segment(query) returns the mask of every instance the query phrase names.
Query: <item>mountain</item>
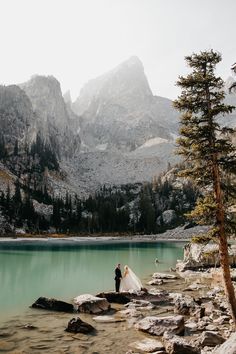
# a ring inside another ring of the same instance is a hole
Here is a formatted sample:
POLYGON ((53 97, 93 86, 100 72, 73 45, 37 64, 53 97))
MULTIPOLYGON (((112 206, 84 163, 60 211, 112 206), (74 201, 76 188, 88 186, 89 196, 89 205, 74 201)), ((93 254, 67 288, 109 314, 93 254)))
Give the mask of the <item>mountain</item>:
POLYGON ((178 130, 178 113, 173 109, 171 100, 158 96, 154 96, 151 90, 141 62, 137 57, 132 57, 107 73, 95 79, 89 81, 82 89, 78 98, 72 105, 72 109, 80 118, 80 128, 81 148, 80 153, 73 157, 73 167, 70 171, 70 178, 75 177, 76 183, 86 183, 87 188, 94 188, 104 183, 115 184, 149 181, 167 167, 168 163, 176 163, 177 157, 173 154, 175 138, 178 130))
POLYGON ((0 86, 0 114, 1 130, 1 134, 4 138, 7 149, 13 150, 14 145, 16 141, 24 145, 27 141, 28 135, 35 125, 36 117, 30 100, 22 89, 15 85, 8 86, 0 86))
POLYGON ((96 150, 103 149, 107 150, 116 149, 126 152, 132 151, 144 144, 147 140, 159 137, 174 141, 170 133, 176 134, 177 128, 177 114, 172 107, 171 101, 161 97, 154 97, 147 80, 142 63, 137 57, 132 57, 114 69, 96 79, 90 81, 83 87, 79 96, 72 106, 75 113, 82 117, 81 129, 80 133, 84 148, 88 150, 96 150))
POLYGON ((43 76, 35 75, 27 82, 19 85, 24 91, 31 101, 33 109, 37 117, 37 131, 39 131, 46 141, 48 141, 61 158, 70 158, 80 147, 80 138, 78 134, 78 118, 75 114, 65 102, 62 95, 60 84, 53 76, 43 76))

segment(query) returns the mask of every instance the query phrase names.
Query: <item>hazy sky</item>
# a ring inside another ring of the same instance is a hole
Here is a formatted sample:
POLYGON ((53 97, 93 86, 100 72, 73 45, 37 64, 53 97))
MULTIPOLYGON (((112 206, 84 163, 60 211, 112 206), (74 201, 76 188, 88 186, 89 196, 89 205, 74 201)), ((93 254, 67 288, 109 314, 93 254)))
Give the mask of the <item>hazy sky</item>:
POLYGON ((137 55, 143 63, 149 82, 154 94, 174 98, 179 92, 175 85, 178 75, 186 73, 184 56, 200 50, 215 49, 222 53, 223 60, 219 67, 219 74, 225 78, 230 75, 230 67, 236 60, 236 0, 231 0, 0 0, 1 17, 0 22, 0 84, 20 83, 27 80, 34 74, 53 75, 60 81, 63 93, 70 88, 73 98, 78 97, 80 89, 88 80, 104 73, 133 55, 137 55))

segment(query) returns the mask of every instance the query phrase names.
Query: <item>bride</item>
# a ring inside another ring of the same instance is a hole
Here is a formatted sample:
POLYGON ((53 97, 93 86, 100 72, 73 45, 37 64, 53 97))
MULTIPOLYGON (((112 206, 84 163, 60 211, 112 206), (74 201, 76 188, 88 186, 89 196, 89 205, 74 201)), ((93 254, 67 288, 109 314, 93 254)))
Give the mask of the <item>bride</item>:
POLYGON ((140 280, 130 268, 129 268, 126 264, 124 268, 124 272, 120 285, 120 291, 123 292, 132 290, 136 291, 141 290, 142 286, 142 284, 140 280))

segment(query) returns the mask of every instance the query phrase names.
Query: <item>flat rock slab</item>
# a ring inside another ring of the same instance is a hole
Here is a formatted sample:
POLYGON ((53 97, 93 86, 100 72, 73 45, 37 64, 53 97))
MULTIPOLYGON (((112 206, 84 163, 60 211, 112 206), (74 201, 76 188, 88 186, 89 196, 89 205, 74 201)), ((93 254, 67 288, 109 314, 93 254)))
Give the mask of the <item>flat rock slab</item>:
POLYGON ((143 339, 143 340, 132 343, 129 346, 135 349, 140 350, 144 352, 151 353, 161 350, 165 349, 164 348, 163 344, 159 341, 154 339, 143 339))
POLYGON ((112 316, 107 316, 103 315, 105 316, 99 316, 93 317, 93 319, 95 322, 102 323, 110 323, 123 322, 126 320, 124 319, 119 318, 112 316))
POLYGON ((46 310, 62 312, 73 313, 74 312, 74 308, 73 304, 70 304, 66 302, 58 300, 53 298, 39 297, 32 305, 31 307, 34 308, 42 309, 46 310))
POLYGON ((77 307, 77 310, 80 312, 94 314, 99 314, 109 310, 110 308, 110 303, 105 298, 101 298, 88 294, 85 294, 81 295, 77 296, 79 297, 74 298, 74 302, 77 307))
POLYGON ((125 304, 129 302, 130 302, 130 295, 128 292, 126 296, 126 293, 108 292, 104 292, 96 295, 97 297, 102 298, 106 298, 109 303, 112 303, 125 304))
POLYGON ((76 318, 74 318, 69 321, 66 330, 67 332, 76 333, 80 333, 87 334, 92 332, 96 329, 93 326, 83 321, 78 317, 76 318))
POLYGON ((180 278, 176 275, 165 273, 159 273, 157 272, 153 274, 152 277, 154 279, 160 279, 173 280, 178 279, 180 278))
POLYGON ((141 312, 140 312, 135 309, 125 309, 127 310, 122 310, 117 313, 117 315, 120 315, 121 317, 132 318, 143 317, 141 312))
POLYGON ((164 280, 162 279, 155 278, 151 280, 146 284, 151 285, 158 285, 159 286, 164 284, 164 280))
POLYGON ((184 322, 184 317, 180 315, 176 315, 178 316, 163 316, 165 317, 150 316, 146 317, 138 322, 135 326, 137 329, 146 332, 150 334, 159 336, 163 335, 165 331, 171 332, 175 334, 179 334, 179 335, 183 334, 185 329, 184 322))
POLYGON ((124 306, 130 309, 137 309, 135 308, 142 310, 151 310, 155 308, 155 305, 154 305, 149 301, 144 300, 132 299, 133 300, 124 306))
POLYGON ((100 298, 106 298, 108 302, 113 303, 126 304, 132 300, 134 299, 137 300, 143 300, 148 301, 155 304, 166 302, 169 302, 170 300, 168 293, 169 292, 158 290, 160 291, 154 292, 156 293, 151 293, 147 291, 127 292, 118 293, 112 292, 106 292, 97 294, 96 296, 100 298))

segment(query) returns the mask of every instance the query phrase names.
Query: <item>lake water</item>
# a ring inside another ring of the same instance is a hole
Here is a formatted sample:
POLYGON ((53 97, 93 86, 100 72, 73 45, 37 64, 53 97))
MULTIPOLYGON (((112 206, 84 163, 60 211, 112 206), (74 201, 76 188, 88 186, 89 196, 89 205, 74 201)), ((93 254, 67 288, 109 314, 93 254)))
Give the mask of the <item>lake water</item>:
POLYGON ((72 242, 47 241, 35 242, 12 242, 0 242, 0 322, 8 319, 13 315, 20 315, 40 296, 53 297, 67 301, 71 301, 76 296, 83 293, 90 293, 95 294, 101 291, 114 290, 114 268, 117 263, 128 264, 142 280, 149 279, 152 273, 156 271, 165 271, 176 265, 176 260, 183 257, 182 242, 133 242, 111 243, 80 244, 72 242), (160 263, 155 263, 156 257, 160 263))

